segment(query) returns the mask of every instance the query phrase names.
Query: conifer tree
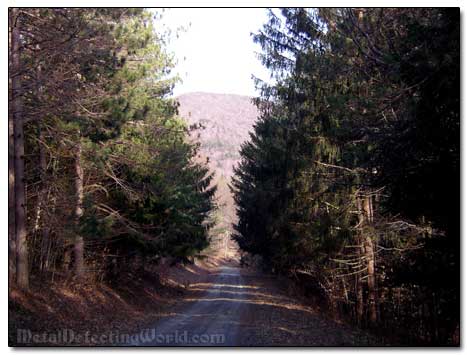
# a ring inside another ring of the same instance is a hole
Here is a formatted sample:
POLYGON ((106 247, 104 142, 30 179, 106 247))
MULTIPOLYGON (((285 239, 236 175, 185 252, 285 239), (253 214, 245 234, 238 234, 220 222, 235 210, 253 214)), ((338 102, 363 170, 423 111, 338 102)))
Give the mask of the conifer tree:
MULTIPOLYGON (((262 114, 249 141, 243 145, 233 185, 239 218, 235 238, 245 251, 263 256, 264 262, 277 271, 299 275, 318 285, 332 307, 346 307, 357 322, 373 327, 385 317, 390 318, 391 300, 382 305, 381 299, 390 299, 391 287, 395 285, 407 291, 407 304, 414 299, 424 299, 424 292, 414 291, 420 288, 446 302, 444 309, 439 301, 433 306, 447 314, 446 328, 452 333, 456 328, 455 310, 458 300, 458 283, 456 277, 448 281, 441 274, 458 272, 459 263, 452 246, 458 242, 458 205, 447 201, 458 195, 459 101, 458 83, 459 65, 459 12, 454 10, 422 9, 284 9, 270 11, 269 20, 253 39, 263 47, 261 58, 275 80, 274 85, 257 81, 263 95, 257 101, 262 114), (424 270, 444 282, 444 288, 437 282, 425 283, 431 277, 423 276, 424 270), (453 297, 446 296, 445 289, 451 289, 453 297), (448 264, 453 267, 449 273, 445 268, 448 264)), ((411 325, 413 316, 408 305, 404 321, 411 325)), ((429 333, 432 326, 424 322, 424 331, 429 333)), ((433 300, 423 300, 432 305, 433 300)))

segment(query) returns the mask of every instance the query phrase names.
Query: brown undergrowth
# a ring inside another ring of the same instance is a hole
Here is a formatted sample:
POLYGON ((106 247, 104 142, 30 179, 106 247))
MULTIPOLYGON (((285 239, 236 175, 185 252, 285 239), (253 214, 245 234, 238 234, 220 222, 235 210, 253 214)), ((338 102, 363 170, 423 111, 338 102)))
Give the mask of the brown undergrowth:
POLYGON ((112 345, 113 341, 105 342, 99 335, 108 335, 129 334, 156 323, 159 318, 168 312, 183 296, 191 283, 203 281, 205 276, 218 264, 214 259, 209 261, 200 261, 193 264, 171 266, 167 263, 163 263, 155 268, 141 272, 126 272, 107 282, 78 281, 63 277, 52 282, 47 279, 32 278, 30 291, 22 291, 11 285, 9 297, 9 346, 83 345, 112 345))

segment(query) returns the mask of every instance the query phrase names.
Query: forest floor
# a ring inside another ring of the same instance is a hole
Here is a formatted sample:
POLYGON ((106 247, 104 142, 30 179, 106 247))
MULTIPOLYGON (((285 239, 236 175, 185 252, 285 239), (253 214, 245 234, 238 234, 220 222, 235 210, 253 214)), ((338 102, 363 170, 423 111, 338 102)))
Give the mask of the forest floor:
POLYGON ((159 268, 160 278, 154 278, 150 272, 139 276, 123 275, 116 285, 64 283, 47 284, 36 281, 28 294, 11 289, 9 313, 9 345, 80 345, 193 346, 357 346, 380 345, 373 337, 358 329, 335 321, 313 306, 292 296, 286 282, 282 282, 275 277, 240 267, 236 262, 214 258, 191 265, 159 268))
POLYGON ((82 345, 86 346, 109 345, 120 341, 120 336, 131 334, 143 326, 154 323, 181 299, 186 291, 187 279, 192 272, 192 267, 179 265, 172 267, 165 265, 157 269, 136 274, 124 272, 111 282, 102 282, 90 281, 78 282, 65 277, 56 277, 54 282, 50 282, 50 276, 45 279, 31 278, 29 291, 25 292, 12 287, 9 293, 9 346, 73 346, 82 345))

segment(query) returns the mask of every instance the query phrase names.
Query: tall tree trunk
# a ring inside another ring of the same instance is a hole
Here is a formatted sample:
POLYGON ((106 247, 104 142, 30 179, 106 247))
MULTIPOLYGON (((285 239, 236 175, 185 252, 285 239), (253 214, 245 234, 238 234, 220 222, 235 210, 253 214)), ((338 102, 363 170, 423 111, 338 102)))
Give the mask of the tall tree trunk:
MULTIPOLYGON (((8 116, 8 163, 9 179, 8 202, 8 231, 9 253, 9 284, 15 283, 16 278, 16 245, 15 206, 15 180, 14 157, 14 111, 12 106, 8 116)), ((17 13, 15 9, 12 9, 9 15, 10 27, 13 28, 17 13)), ((13 97, 13 88, 11 88, 10 93, 11 96, 10 101, 13 97)), ((10 71, 16 70, 12 65, 10 71)), ((10 59, 12 56, 12 52, 10 47, 10 59)), ((10 41, 14 38, 11 34, 10 41)))
POLYGON ((370 322, 372 325, 376 323, 377 319, 377 303, 375 272, 375 259, 374 255, 373 242, 370 236, 365 237, 365 254, 367 262, 368 276, 368 290, 369 310, 369 314, 370 322))
MULTIPOLYGON (((42 272, 46 269, 49 244, 49 226, 45 225, 43 220, 44 206, 50 207, 48 203, 47 171, 47 155, 45 147, 45 138, 42 120, 38 120, 39 152, 40 184, 40 190, 38 194, 36 209, 36 214, 34 228, 35 235, 40 235, 40 244, 39 267, 42 272)), ((36 70, 36 97, 39 102, 42 101, 41 91, 42 75, 42 69, 40 63, 36 70)), ((40 46, 38 44, 35 49, 40 50, 40 46)))
POLYGON ((42 142, 45 138, 40 123, 39 125, 40 153, 39 151, 40 157, 41 183, 41 189, 39 193, 38 198, 36 218, 36 233, 40 232, 41 238, 40 265, 42 271, 46 269, 47 261, 47 257, 49 246, 49 226, 44 223, 44 206, 47 206, 50 210, 50 206, 48 203, 48 194, 49 194, 47 186, 46 177, 47 166, 46 151, 42 142))
MULTIPOLYGON (((82 151, 81 142, 79 141, 77 146, 75 158, 75 182, 76 198, 75 215, 76 223, 78 226, 79 220, 83 214, 82 204, 83 202, 83 172, 81 162, 81 157, 82 151)), ((77 234, 75 237, 74 246, 74 272, 76 277, 81 278, 84 274, 84 241, 81 235, 77 234)))
POLYGON ((15 281, 16 275, 16 239, 15 212, 15 181, 14 158, 14 129, 13 116, 11 113, 9 116, 9 149, 8 163, 9 175, 8 208, 8 232, 9 254, 8 253, 9 261, 9 282, 10 284, 15 281))
MULTIPOLYGON (((38 120, 37 125, 39 141, 39 158, 40 180, 40 188, 38 194, 36 206, 35 218, 34 227, 34 233, 35 235, 39 232, 41 223, 42 206, 44 202, 44 198, 46 194, 45 174, 47 166, 45 153, 43 141, 44 141, 44 137, 43 130, 41 126, 41 122, 42 121, 38 120)), ((40 95, 41 68, 38 64, 36 71, 36 91, 35 93, 37 102, 41 100, 40 95)), ((40 51, 40 47, 37 44, 36 49, 40 51)))
MULTIPOLYGON (((357 196, 356 200, 358 215, 358 221, 359 221, 358 225, 357 244, 360 246, 357 250, 357 254, 361 259, 365 252, 363 242, 362 240, 363 236, 363 231, 362 231, 365 220, 363 212, 362 201, 360 196, 357 196)), ((356 289, 356 296, 357 300, 356 305, 357 323, 361 326, 363 324, 364 306, 363 287, 360 274, 356 274, 356 281, 355 285, 356 289)))
POLYGON ((39 147, 39 158, 40 172, 41 186, 38 195, 35 226, 36 231, 40 229, 41 225, 41 220, 43 212, 43 205, 46 204, 47 190, 46 177, 47 163, 46 158, 46 154, 43 143, 44 137, 43 130, 39 122, 39 138, 40 142, 39 147))
MULTIPOLYGON (((370 235, 365 235, 367 236, 363 236, 364 240, 364 245, 365 259, 367 263, 367 274, 368 290, 369 312, 369 316, 370 324, 373 325, 377 322, 377 299, 376 286, 375 263, 375 258, 373 241, 370 235)), ((373 208, 372 199, 371 195, 367 196, 364 196, 363 205, 363 211, 365 215, 365 222, 370 226, 373 222, 373 208)))
POLYGON ((360 278, 360 277, 357 273, 356 278, 356 286, 355 284, 356 290, 356 300, 357 298, 356 307, 356 313, 357 323, 360 327, 361 326, 363 322, 363 313, 364 315, 363 309, 364 311, 363 304, 363 293, 362 284, 360 278))
MULTIPOLYGON (((355 276, 356 300, 356 313, 357 323, 359 326, 363 326, 364 306, 363 289, 362 285, 361 276, 360 274, 356 274, 355 276)), ((364 249, 362 244, 361 235, 359 235, 357 241, 358 245, 362 245, 357 250, 357 255, 361 258, 364 254, 364 249)))
POLYGON ((23 120, 23 109, 21 97, 21 85, 19 73, 21 69, 20 56, 20 46, 19 17, 18 9, 12 9, 12 18, 13 18, 11 39, 12 49, 12 57, 14 72, 12 79, 12 90, 13 100, 12 105, 14 117, 14 141, 15 199, 15 217, 16 251, 16 279, 18 287, 26 290, 29 286, 28 255, 27 241, 26 218, 25 188, 24 179, 24 143, 23 120))

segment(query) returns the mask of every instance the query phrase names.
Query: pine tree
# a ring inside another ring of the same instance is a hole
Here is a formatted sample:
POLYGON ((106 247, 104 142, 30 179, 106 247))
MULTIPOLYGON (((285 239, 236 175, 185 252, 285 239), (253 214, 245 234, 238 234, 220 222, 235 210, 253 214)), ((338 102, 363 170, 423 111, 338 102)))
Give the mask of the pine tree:
MULTIPOLYGON (((414 299, 423 300, 423 292, 413 291, 419 287, 426 287, 427 277, 410 277, 413 290, 406 283, 411 265, 434 274, 443 273, 446 258, 457 269, 459 265, 449 245, 458 238, 458 221, 454 210, 457 206, 447 201, 459 184, 451 179, 458 174, 458 66, 453 64, 458 56, 458 12, 430 9, 284 9, 270 11, 269 20, 253 39, 263 47, 262 60, 276 80, 272 86, 258 81, 263 96, 257 101, 262 114, 250 139, 241 149, 242 161, 237 168, 233 186, 239 214, 236 239, 244 250, 261 256, 275 270, 307 277, 320 286, 333 308, 343 304, 360 324, 374 326, 384 314, 390 318, 388 306, 380 303, 380 298, 389 298, 391 284, 408 290, 407 303, 414 299), (441 174, 444 183, 438 186, 426 168, 441 174), (445 215, 438 209, 445 205, 453 209, 445 215), (450 141, 439 138, 437 132, 445 132, 450 141), (423 255, 429 255, 438 261, 428 263, 423 255), (452 187, 452 193, 445 194, 445 183, 452 187), (441 246, 443 251, 436 256, 432 253, 441 246), (446 64, 446 70, 437 71, 446 64)), ((457 297, 453 295, 444 311, 451 314, 448 327, 454 332, 457 322, 452 320, 457 297)), ((444 298, 443 288, 432 284, 429 290, 444 298)), ((456 281, 450 281, 449 289, 457 290, 456 281)), ((408 313, 406 323, 412 322, 408 313)))

